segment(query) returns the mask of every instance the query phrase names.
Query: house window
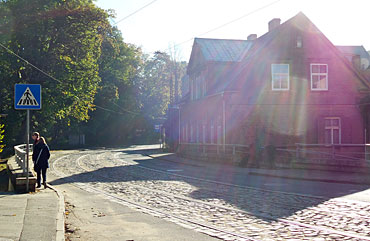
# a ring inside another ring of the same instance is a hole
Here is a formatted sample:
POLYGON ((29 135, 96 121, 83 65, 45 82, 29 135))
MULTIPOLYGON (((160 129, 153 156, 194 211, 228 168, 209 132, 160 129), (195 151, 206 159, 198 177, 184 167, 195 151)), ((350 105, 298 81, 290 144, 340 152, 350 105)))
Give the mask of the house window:
POLYGON ((341 144, 341 122, 339 117, 329 117, 325 118, 325 144, 341 144))
POLYGON ((195 78, 193 81, 193 100, 196 100, 197 98, 196 96, 197 90, 196 86, 197 87, 196 85, 197 81, 195 78))
POLYGON ((328 65, 326 64, 312 64, 310 65, 311 79, 311 90, 328 90, 328 65))
POLYGON ((206 84, 206 80, 204 78, 203 83, 203 97, 206 96, 206 86, 207 88, 206 84))
POLYGON ((194 82, 191 78, 190 83, 190 96, 191 100, 194 100, 194 87, 193 89, 194 85, 194 82))
POLYGON ((210 132, 210 143, 213 144, 214 144, 214 126, 213 121, 211 121, 210 132))
POLYGON ((272 90, 289 90, 289 64, 272 64, 271 68, 272 76, 272 90))
POLYGON ((223 126, 219 125, 217 127, 217 144, 221 144, 222 142, 222 127, 223 126))
POLYGON ((189 137, 188 132, 188 124, 186 124, 185 129, 185 139, 187 143, 189 142, 189 138, 187 137, 189 137))
POLYGON ((201 142, 206 143, 206 124, 203 123, 202 129, 202 133, 203 141, 201 142))
POLYGON ((302 37, 301 36, 297 36, 296 43, 296 47, 298 48, 302 48, 303 44, 302 37))
POLYGON ((182 138, 181 138, 184 143, 185 141, 185 126, 182 126, 182 138))
POLYGON ((193 126, 194 125, 190 124, 190 141, 191 143, 194 142, 193 135, 193 126))

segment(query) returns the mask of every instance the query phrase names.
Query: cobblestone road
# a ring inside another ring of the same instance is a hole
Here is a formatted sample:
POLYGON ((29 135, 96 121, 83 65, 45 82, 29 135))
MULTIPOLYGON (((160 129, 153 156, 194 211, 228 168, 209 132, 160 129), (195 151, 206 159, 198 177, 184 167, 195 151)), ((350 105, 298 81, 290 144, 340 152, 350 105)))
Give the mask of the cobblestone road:
POLYGON ((62 154, 52 164, 55 172, 62 177, 59 181, 73 182, 99 190, 103 190, 111 195, 169 214, 166 218, 172 221, 179 220, 170 216, 192 221, 187 224, 182 224, 194 229, 225 240, 246 240, 242 237, 248 237, 255 240, 370 240, 370 207, 369 203, 350 201, 338 198, 329 200, 323 198, 271 191, 213 182, 181 175, 175 175, 145 167, 132 160, 146 159, 145 156, 114 151, 90 150, 63 156, 62 154))

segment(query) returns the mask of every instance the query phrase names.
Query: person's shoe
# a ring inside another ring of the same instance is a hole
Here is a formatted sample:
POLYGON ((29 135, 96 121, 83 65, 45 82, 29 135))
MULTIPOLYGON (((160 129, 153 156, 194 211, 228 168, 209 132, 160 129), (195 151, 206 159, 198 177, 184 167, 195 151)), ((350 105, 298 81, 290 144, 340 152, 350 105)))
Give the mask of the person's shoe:
POLYGON ((36 188, 41 188, 41 184, 37 184, 36 188))
POLYGON ((45 190, 47 187, 47 186, 46 182, 43 183, 45 190))

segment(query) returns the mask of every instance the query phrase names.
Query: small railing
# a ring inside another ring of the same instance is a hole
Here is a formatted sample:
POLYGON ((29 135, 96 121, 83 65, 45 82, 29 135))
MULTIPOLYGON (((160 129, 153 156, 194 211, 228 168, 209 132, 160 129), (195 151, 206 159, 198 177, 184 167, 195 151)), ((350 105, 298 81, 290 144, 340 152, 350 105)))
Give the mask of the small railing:
POLYGON ((288 152, 295 156, 296 159, 298 160, 302 158, 309 159, 332 160, 360 161, 369 160, 369 151, 367 150, 370 146, 370 144, 313 144, 297 143, 293 146, 277 147, 276 151, 288 152))
POLYGON ((221 144, 201 143, 181 143, 180 146, 182 150, 191 148, 191 150, 199 152, 204 154, 207 153, 218 153, 216 154, 224 153, 228 154, 235 155, 239 153, 248 153, 249 149, 249 145, 233 144, 221 144))
MULTIPOLYGON (((259 149, 262 153, 261 161, 265 158, 272 158, 276 163, 285 164, 289 164, 291 160, 295 160, 295 162, 310 162, 319 163, 325 165, 339 165, 360 166, 366 163, 370 166, 370 144, 313 144, 297 143, 293 145, 279 146, 274 147, 273 157, 269 157, 269 152, 265 149, 266 147, 260 146, 259 149)), ((186 153, 193 153, 201 156, 205 154, 213 154, 224 157, 224 153, 227 156, 233 156, 233 158, 242 158, 251 154, 249 145, 233 144, 226 144, 194 143, 181 143, 179 151, 186 153)))
MULTIPOLYGON (((18 165, 22 168, 23 172, 24 173, 28 172, 26 170, 26 150, 27 144, 22 144, 20 145, 14 146, 15 154, 15 159, 18 165)), ((29 146, 30 153, 32 152, 32 148, 33 146, 31 143, 29 146)))

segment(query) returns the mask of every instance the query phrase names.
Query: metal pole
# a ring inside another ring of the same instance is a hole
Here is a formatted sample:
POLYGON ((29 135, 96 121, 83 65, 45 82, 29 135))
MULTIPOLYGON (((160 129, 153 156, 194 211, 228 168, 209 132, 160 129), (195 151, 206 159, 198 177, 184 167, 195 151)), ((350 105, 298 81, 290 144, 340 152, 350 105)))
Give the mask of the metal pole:
POLYGON ((225 153, 226 149, 226 145, 225 147, 226 141, 226 124, 225 109, 225 100, 223 100, 223 152, 225 153))
POLYGON ((180 105, 178 108, 178 120, 179 118, 178 123, 179 126, 178 131, 179 129, 178 134, 178 142, 180 146, 181 142, 181 119, 180 121, 181 116, 180 109, 180 105))
POLYGON ((26 141, 27 139, 26 154, 26 191, 29 192, 29 126, 30 112, 28 108, 27 110, 27 136, 26 141))
POLYGON ((367 134, 367 131, 365 127, 364 132, 364 142, 365 146, 364 144, 365 148, 364 147, 365 155, 365 160, 367 160, 367 148, 366 143, 367 145, 366 141, 367 142, 366 138, 367 134))

